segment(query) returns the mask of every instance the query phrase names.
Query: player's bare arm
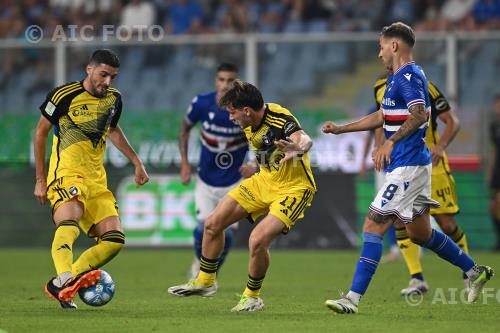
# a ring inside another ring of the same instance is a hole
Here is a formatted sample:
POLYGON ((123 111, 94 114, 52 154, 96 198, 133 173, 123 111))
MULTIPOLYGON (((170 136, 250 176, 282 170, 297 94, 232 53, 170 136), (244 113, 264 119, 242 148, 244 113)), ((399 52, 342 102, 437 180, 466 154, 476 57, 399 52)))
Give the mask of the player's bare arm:
POLYGON ((438 142, 431 148, 432 160, 433 166, 435 166, 439 163, 443 156, 443 153, 448 145, 451 143, 457 134, 460 128, 460 122, 457 116, 452 110, 439 114, 438 117, 445 125, 444 130, 438 142))
POLYGON ((423 124, 427 121, 427 115, 425 109, 425 105, 420 104, 410 107, 409 111, 411 115, 401 126, 374 154, 374 166, 377 171, 383 170, 384 166, 384 161, 389 166, 391 162, 390 157, 395 143, 399 141, 403 138, 408 136, 412 134, 423 124))
POLYGON ((322 131, 325 133, 340 134, 344 133, 362 131, 374 129, 383 126, 383 114, 381 110, 378 111, 373 113, 354 122, 348 124, 342 125, 338 125, 331 121, 326 122, 322 127, 322 131))
POLYGON ((34 140, 35 173, 36 182, 34 191, 34 195, 39 202, 43 205, 47 200, 46 166, 45 161, 46 147, 48 135, 51 129, 52 125, 44 116, 41 116, 39 121, 35 129, 34 140))
POLYGON ((285 152, 285 156, 280 160, 280 165, 284 164, 286 161, 299 157, 303 154, 309 151, 313 143, 311 139, 302 129, 293 133, 288 137, 284 141, 283 139, 275 141, 276 146, 284 152, 285 152))
POLYGON ((181 178, 181 182, 185 185, 189 184, 191 180, 191 170, 188 158, 188 145, 190 132, 193 126, 186 121, 187 120, 183 120, 179 134, 179 150, 181 158, 181 169, 180 174, 181 178))
POLYGON ((258 171, 258 166, 256 161, 254 160, 250 160, 242 165, 239 169, 239 171, 242 177, 244 178, 248 178, 250 177, 258 171))
POLYGON ((135 180, 136 184, 141 185, 145 184, 149 181, 149 177, 142 162, 136 153, 131 146, 121 128, 118 126, 115 128, 110 128, 108 135, 111 141, 129 160, 133 164, 135 168, 135 180))

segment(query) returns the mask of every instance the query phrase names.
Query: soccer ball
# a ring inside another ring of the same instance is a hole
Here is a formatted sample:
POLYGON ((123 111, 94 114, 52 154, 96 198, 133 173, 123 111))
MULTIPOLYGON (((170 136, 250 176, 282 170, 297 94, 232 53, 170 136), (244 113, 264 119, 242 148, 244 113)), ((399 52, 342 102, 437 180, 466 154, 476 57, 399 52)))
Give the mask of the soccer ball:
POLYGON ((85 288, 80 289, 78 293, 82 301, 86 304, 92 306, 102 306, 106 304, 113 298, 115 290, 115 284, 111 276, 104 270, 100 270, 101 274, 100 278, 95 285, 85 288))

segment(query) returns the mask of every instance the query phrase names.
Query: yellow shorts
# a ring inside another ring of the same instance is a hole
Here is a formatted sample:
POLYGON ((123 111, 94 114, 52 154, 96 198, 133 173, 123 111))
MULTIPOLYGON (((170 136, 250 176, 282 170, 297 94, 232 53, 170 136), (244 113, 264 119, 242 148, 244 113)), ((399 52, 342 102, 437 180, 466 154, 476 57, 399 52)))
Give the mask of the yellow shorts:
POLYGON ((458 213, 459 209, 454 179, 452 175, 444 170, 433 170, 432 177, 432 199, 436 200, 442 206, 439 208, 430 208, 430 215, 441 214, 454 214, 458 213))
POLYGON ((253 221, 264 214, 268 213, 280 219, 284 223, 283 234, 288 233, 298 219, 303 218, 305 209, 310 206, 316 190, 308 186, 285 188, 278 186, 280 185, 270 183, 259 174, 253 176, 244 180, 237 186, 230 191, 228 195, 238 202, 249 214, 249 218, 253 221))
POLYGON ((89 237, 94 237, 88 233, 94 225, 99 223, 104 219, 111 216, 119 216, 117 203, 113 194, 103 185, 87 181, 80 177, 61 177, 52 182, 48 187, 47 196, 51 203, 52 213, 62 204, 76 197, 84 206, 84 212, 79 224, 81 228, 89 237))

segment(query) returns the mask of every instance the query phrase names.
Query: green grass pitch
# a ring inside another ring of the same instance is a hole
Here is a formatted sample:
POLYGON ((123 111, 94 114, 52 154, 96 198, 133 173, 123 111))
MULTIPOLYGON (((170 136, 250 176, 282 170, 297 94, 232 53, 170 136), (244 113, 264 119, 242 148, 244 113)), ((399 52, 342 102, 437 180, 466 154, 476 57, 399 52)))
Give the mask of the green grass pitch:
MULTIPOLYGON (((44 295, 43 286, 53 273, 50 250, 2 249, 0 253, 1 270, 0 291, 0 333, 31 332, 72 332, 219 332, 462 332, 500 332, 500 276, 496 276, 488 285, 490 296, 485 303, 463 304, 454 288, 461 289, 463 285, 459 271, 427 251, 423 257, 424 273, 432 288, 419 306, 410 306, 398 291, 408 283, 407 270, 402 262, 381 264, 367 293, 362 301, 359 315, 336 315, 324 306, 325 299, 338 297, 338 290, 348 291, 358 255, 358 251, 271 251, 271 266, 263 286, 262 297, 266 305, 264 311, 253 313, 230 313, 246 283, 248 252, 243 250, 232 251, 219 278, 219 293, 213 298, 178 298, 167 294, 166 287, 185 282, 187 268, 192 257, 191 250, 142 250, 126 249, 104 268, 113 276, 117 286, 115 297, 109 304, 101 308, 88 307, 76 298, 80 308, 76 310, 61 310, 58 304, 44 295)), ((478 261, 500 269, 500 255, 485 252, 474 254, 478 261)))

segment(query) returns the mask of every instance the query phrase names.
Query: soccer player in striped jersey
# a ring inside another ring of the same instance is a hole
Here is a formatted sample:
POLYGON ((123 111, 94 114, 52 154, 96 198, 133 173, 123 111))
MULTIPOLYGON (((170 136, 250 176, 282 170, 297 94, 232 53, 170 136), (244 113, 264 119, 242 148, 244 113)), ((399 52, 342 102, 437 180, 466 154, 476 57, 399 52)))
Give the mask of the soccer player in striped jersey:
POLYGON ((135 180, 138 185, 144 185, 149 179, 143 164, 128 142, 118 123, 122 110, 122 102, 120 92, 111 86, 113 79, 117 76, 120 65, 117 55, 110 50, 102 49, 93 53, 86 68, 87 77, 82 81, 72 82, 56 88, 49 93, 40 108, 42 114, 35 130, 34 145, 36 180, 34 195, 42 205, 50 200, 53 221, 56 227, 51 252, 57 276, 49 280, 45 288, 47 295, 60 303, 63 308, 77 308, 72 299, 80 288, 95 284, 100 276, 99 268, 116 256, 124 245, 125 236, 120 223, 116 200, 107 186, 107 179, 103 163, 107 137, 131 161, 135 168, 135 180), (82 229, 88 237, 95 238, 97 244, 83 252, 77 260, 73 261, 73 244, 82 229), (54 126, 52 148, 49 169, 46 173, 45 156, 48 134, 54 126))
MULTIPOLYGON (((434 83, 427 80, 431 107, 431 114, 430 125, 427 130, 425 138, 427 146, 430 150, 432 159, 432 174, 431 178, 432 198, 440 204, 439 208, 431 207, 430 212, 443 232, 451 238, 464 252, 469 253, 465 234, 456 223, 455 216, 459 211, 454 179, 451 173, 445 149, 450 143, 459 131, 459 121, 445 97, 434 83), (438 119, 446 125, 441 137, 438 131, 438 119)), ((418 246, 411 241, 405 228, 402 226, 396 230, 398 244, 405 260, 411 277, 408 287, 401 290, 401 295, 408 295, 414 293, 424 293, 428 291, 429 287, 423 276, 423 271, 420 259, 418 246)), ((374 88, 377 107, 381 107, 387 80, 387 75, 376 81, 374 88)), ((468 288, 468 281, 467 276, 463 275, 465 287, 468 288)))
MULTIPOLYGON (((182 183, 186 185, 191 182, 191 168, 188 157, 189 139, 190 131, 197 123, 201 123, 200 130, 201 149, 195 191, 196 216, 199 223, 193 231, 195 255, 189 273, 191 280, 198 275, 203 235, 204 221, 215 208, 224 195, 241 181, 242 177, 246 178, 252 175, 256 170, 256 166, 251 163, 244 163, 248 150, 248 144, 242 129, 230 120, 228 112, 217 105, 220 99, 238 77, 238 68, 232 63, 223 63, 218 66, 215 77, 215 83, 216 91, 195 96, 182 123, 179 135, 179 147, 181 158, 181 168, 180 175, 182 183)), ((228 254, 233 242, 233 230, 238 224, 234 224, 231 228, 225 230, 224 250, 220 257, 218 268, 220 269, 228 254)))
POLYGON ((363 245, 350 290, 347 294, 339 299, 326 301, 325 306, 338 313, 353 314, 358 312, 358 304, 365 293, 376 270, 382 254, 382 237, 391 224, 404 225, 412 241, 435 252, 440 257, 461 269, 471 281, 468 301, 472 302, 477 299, 484 285, 495 274, 489 266, 479 266, 476 262, 445 234, 431 228, 429 217, 429 209, 440 205, 431 198, 431 186, 432 158, 424 140, 430 116, 431 106, 426 77, 422 69, 413 62, 412 51, 415 41, 414 29, 403 23, 397 22, 383 28, 381 33, 379 57, 390 72, 382 100, 382 106, 379 111, 352 123, 340 126, 332 122, 327 122, 323 127, 323 132, 335 134, 368 130, 383 126, 386 137, 385 143, 375 151, 373 157, 376 170, 386 169, 385 183, 379 191, 370 206, 363 227, 363 245))

